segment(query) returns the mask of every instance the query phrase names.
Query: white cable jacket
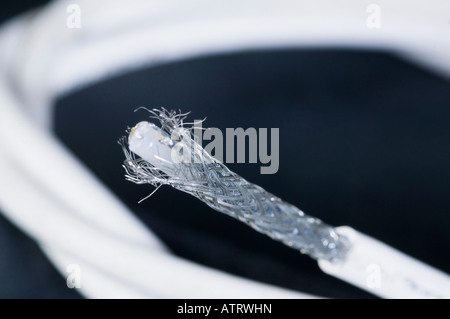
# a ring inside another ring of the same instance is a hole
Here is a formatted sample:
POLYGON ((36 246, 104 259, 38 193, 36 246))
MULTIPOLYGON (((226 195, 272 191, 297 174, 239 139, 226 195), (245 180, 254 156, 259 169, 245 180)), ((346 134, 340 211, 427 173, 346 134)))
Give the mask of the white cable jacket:
POLYGON ((383 243, 373 238, 359 232, 348 226, 343 226, 336 229, 338 233, 347 237, 353 245, 343 262, 333 264, 326 260, 319 260, 319 266, 324 272, 356 286, 362 289, 384 298, 405 298, 418 299, 433 298, 446 299, 450 298, 450 277, 446 274, 383 243))

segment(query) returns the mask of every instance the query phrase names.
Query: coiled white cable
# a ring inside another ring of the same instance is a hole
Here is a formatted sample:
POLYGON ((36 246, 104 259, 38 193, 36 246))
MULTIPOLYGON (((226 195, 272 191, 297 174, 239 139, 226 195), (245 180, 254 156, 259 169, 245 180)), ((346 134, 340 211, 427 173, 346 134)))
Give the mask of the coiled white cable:
POLYGON ((155 236, 65 149, 50 132, 54 100, 72 90, 130 70, 197 56, 253 49, 319 47, 349 47, 386 49, 408 57, 447 76, 450 72, 450 44, 447 40, 449 1, 438 1, 431 6, 420 1, 376 1, 383 10, 383 27, 379 32, 366 28, 366 5, 358 1, 343 4, 332 0, 314 2, 294 0, 270 1, 228 1, 226 7, 215 1, 76 0, 81 9, 81 29, 71 29, 66 26, 67 8, 73 0, 53 1, 41 9, 18 18, 3 26, 0 31, 0 172, 0 208, 3 214, 38 242, 63 275, 68 264, 75 263, 82 265, 84 281, 81 292, 90 297, 261 297, 312 297, 307 295, 253 282, 193 264, 172 256, 155 236), (89 244, 82 239, 88 233, 89 244), (61 178, 68 184, 61 188, 61 178), (121 263, 124 255, 129 263, 121 263))

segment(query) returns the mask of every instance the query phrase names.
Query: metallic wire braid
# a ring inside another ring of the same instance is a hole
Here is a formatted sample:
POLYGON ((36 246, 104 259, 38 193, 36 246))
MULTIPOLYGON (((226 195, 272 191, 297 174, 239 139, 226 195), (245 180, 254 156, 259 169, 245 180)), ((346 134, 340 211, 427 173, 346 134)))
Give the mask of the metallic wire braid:
MULTIPOLYGON (((249 182, 228 169, 224 164, 216 160, 201 148, 201 146, 191 140, 195 160, 190 163, 177 163, 177 171, 168 175, 161 170, 129 151, 126 138, 122 138, 119 142, 122 146, 126 157, 124 164, 127 180, 140 184, 149 183, 155 186, 169 185, 177 189, 195 196, 212 208, 244 222, 252 228, 310 256, 315 259, 324 259, 332 261, 338 261, 345 257, 350 245, 348 239, 336 233, 332 227, 313 217, 306 215, 298 208, 284 201, 256 185, 249 182)), ((178 120, 167 126, 168 119, 173 119, 174 114, 163 110, 165 114, 157 113, 157 117, 168 133, 172 133, 174 128, 182 126, 178 120)), ((188 140, 184 136, 184 141, 188 140)))

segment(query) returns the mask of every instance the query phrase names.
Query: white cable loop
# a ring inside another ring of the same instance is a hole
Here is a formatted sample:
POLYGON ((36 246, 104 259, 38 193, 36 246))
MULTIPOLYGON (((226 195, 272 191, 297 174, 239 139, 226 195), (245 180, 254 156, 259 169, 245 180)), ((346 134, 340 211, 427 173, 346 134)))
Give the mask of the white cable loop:
POLYGON ((89 297, 155 296, 198 297, 311 297, 303 294, 256 283, 180 260, 166 252, 161 242, 108 191, 45 129, 51 129, 53 106, 57 98, 73 90, 134 69, 198 56, 255 49, 322 47, 340 47, 386 49, 410 58, 447 76, 450 72, 450 44, 448 40, 448 16, 450 1, 439 1, 431 6, 420 1, 377 1, 384 11, 383 27, 379 32, 365 28, 366 8, 357 1, 345 4, 336 1, 268 0, 246 1, 230 0, 225 7, 214 1, 191 1, 187 4, 178 0, 155 1, 139 0, 77 0, 81 9, 82 29, 71 29, 66 26, 67 8, 73 0, 55 1, 33 13, 26 14, 3 26, 0 31, 0 155, 6 164, 0 167, 0 206, 7 217, 43 246, 49 257, 64 275, 67 264, 87 262, 84 273, 89 279, 82 290, 89 297), (113 242, 111 238, 126 238, 150 248, 132 256, 127 254, 127 246, 113 242), (91 229, 91 244, 75 251, 69 238, 83 238, 86 229, 91 229), (133 280, 127 277, 147 278, 148 294, 134 289, 133 280), (151 273, 152 261, 162 270, 173 270, 173 283, 168 277, 151 273), (128 267, 118 267, 114 262, 106 265, 103 261, 120 256, 128 256, 128 267), (41 232, 40 227, 59 227, 54 236, 41 232), (149 262, 137 272, 131 265, 142 262, 141 257, 149 262), (96 249, 96 241, 110 248, 106 251, 96 249), (49 222, 33 223, 33 220, 59 220, 58 225, 49 222), (20 188, 11 188, 12 179, 17 179, 20 188), (108 277, 103 276, 105 268, 116 275, 108 277), (39 185, 39 197, 31 185, 39 185), (195 278, 206 285, 196 287, 195 278), (61 188, 61 179, 69 182, 61 188), (105 236, 104 228, 113 236, 105 236))

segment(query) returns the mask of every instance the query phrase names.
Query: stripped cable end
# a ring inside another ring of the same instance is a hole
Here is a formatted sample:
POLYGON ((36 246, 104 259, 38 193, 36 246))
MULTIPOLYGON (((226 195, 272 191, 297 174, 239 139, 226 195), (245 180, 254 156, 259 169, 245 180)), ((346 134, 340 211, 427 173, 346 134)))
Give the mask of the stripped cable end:
POLYGON ((122 137, 119 141, 125 155, 124 167, 126 180, 139 184, 150 184, 156 187, 168 185, 197 197, 212 208, 244 222, 254 229, 303 253, 315 259, 336 262, 342 261, 351 247, 350 240, 336 232, 334 228, 313 217, 304 214, 301 210, 277 197, 258 186, 247 181, 227 168, 224 164, 216 160, 209 154, 194 140, 191 127, 187 127, 183 122, 188 114, 162 109, 147 110, 155 120, 159 121, 160 127, 148 122, 141 122, 131 129, 128 137, 122 137))

